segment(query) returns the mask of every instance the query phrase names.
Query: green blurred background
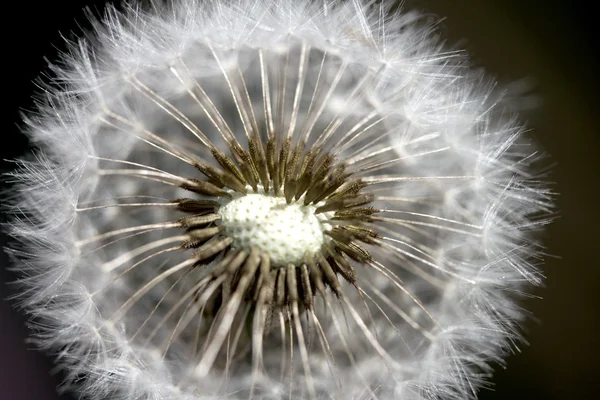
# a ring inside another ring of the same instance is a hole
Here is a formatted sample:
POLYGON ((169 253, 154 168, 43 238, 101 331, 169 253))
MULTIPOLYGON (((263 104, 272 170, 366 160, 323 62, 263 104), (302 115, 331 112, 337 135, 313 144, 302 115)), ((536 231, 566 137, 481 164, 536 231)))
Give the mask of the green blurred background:
POLYGON ((546 286, 534 292, 543 299, 533 299, 526 304, 537 320, 532 320, 526 326, 529 345, 521 347, 521 352, 509 358, 507 369, 496 374, 494 392, 482 391, 481 400, 502 399, 577 399, 594 398, 592 388, 599 383, 599 368, 598 315, 600 311, 599 200, 600 165, 598 161, 600 146, 598 64, 597 15, 585 2, 518 0, 452 0, 420 0, 419 5, 447 18, 443 24, 451 43, 466 38, 465 45, 477 64, 482 65, 502 82, 509 82, 526 77, 532 85, 532 91, 541 104, 526 116, 536 138, 543 149, 551 154, 555 165, 551 178, 557 183, 559 218, 550 227, 544 238, 549 253, 558 257, 548 259, 543 271, 547 277, 546 286))
MULTIPOLYGON (((537 289, 534 294, 544 299, 531 299, 525 304, 534 316, 525 327, 529 344, 521 346, 521 351, 508 359, 508 369, 498 369, 492 390, 482 390, 480 399, 574 399, 591 398, 598 379, 598 318, 600 303, 600 214, 598 210, 600 137, 598 61, 597 14, 584 1, 530 0, 405 0, 405 4, 446 18, 440 23, 449 43, 468 50, 475 65, 484 67, 502 83, 509 83, 525 78, 540 106, 525 115, 541 148, 551 154, 555 166, 551 177, 556 184, 560 214, 544 236, 548 252, 556 257, 548 258, 544 270, 547 277, 546 287, 537 289)), ((68 36, 70 31, 79 29, 74 21, 85 22, 83 7, 94 5, 88 0, 87 1, 13 2, 12 12, 3 15, 11 19, 3 25, 3 131, 6 145, 0 146, 3 159, 17 157, 27 146, 16 127, 19 109, 32 106, 28 96, 35 88, 31 82, 45 65, 43 57, 54 58, 57 50, 51 44, 62 46, 59 31, 68 36)), ((52 363, 24 342, 27 333, 21 317, 5 302, 0 302, 0 400, 68 400, 69 396, 56 394, 55 388, 61 377, 51 373, 52 363)), ((5 283, 13 278, 3 257, 0 272, 0 297, 5 297, 12 289, 5 283)), ((105 2, 95 2, 100 10, 105 2)), ((2 163, 2 170, 9 168, 8 163, 2 163)))

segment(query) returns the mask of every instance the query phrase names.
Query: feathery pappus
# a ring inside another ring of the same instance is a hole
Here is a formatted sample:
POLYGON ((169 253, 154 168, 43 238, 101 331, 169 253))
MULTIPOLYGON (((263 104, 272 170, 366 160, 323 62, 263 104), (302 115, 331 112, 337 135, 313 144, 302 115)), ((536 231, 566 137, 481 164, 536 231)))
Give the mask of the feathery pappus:
POLYGON ((549 221, 553 196, 535 164, 541 157, 496 83, 471 67, 462 52, 446 50, 430 17, 374 1, 318 1, 156 0, 148 8, 131 1, 121 11, 109 6, 103 19, 93 22, 93 32, 68 44, 38 96, 37 112, 25 116, 26 132, 36 148, 33 158, 16 162, 9 229, 14 240, 10 249, 21 286, 19 299, 36 323, 35 343, 55 355, 57 364, 66 371, 66 387, 89 399, 472 399, 517 340, 523 315, 517 299, 543 280, 538 268, 544 250, 533 235, 549 221))

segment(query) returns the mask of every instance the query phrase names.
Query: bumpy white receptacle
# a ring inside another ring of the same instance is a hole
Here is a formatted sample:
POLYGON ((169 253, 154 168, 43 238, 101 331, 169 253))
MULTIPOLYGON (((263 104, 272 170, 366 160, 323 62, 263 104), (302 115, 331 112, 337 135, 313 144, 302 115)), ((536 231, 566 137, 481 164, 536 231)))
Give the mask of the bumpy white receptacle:
POLYGON ((285 198, 259 194, 249 194, 230 201, 220 209, 221 223, 225 228, 225 234, 234 239, 233 247, 242 248, 258 247, 264 252, 269 253, 272 266, 284 266, 290 263, 298 263, 303 261, 306 252, 313 254, 320 249, 325 239, 323 232, 326 226, 315 212, 316 207, 311 205, 305 206, 301 203, 294 202, 287 204, 285 198))

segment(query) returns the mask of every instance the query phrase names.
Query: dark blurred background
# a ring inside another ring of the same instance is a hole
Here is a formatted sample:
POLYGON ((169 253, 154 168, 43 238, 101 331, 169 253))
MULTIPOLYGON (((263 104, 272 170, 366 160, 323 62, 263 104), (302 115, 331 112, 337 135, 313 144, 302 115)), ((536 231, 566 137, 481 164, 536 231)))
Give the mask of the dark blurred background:
MULTIPOLYGON (((585 1, 531 0, 405 0, 407 5, 445 17, 441 25, 449 43, 467 49, 476 65, 484 67, 503 84, 525 79, 540 105, 525 116, 541 148, 551 154, 555 165, 551 178, 556 184, 560 216, 544 236, 548 252, 556 257, 548 258, 544 270, 547 277, 546 286, 534 292, 544 300, 532 299, 525 303, 535 316, 525 327, 529 345, 521 345, 521 351, 509 358, 507 369, 498 368, 491 390, 483 390, 479 399, 579 399, 592 397, 592 384, 598 384, 598 311, 600 304, 600 228, 599 195, 600 120, 598 43, 597 36, 598 14, 585 1)), ((69 37, 71 31, 79 32, 78 22, 86 27, 86 19, 82 7, 89 6, 102 10, 104 1, 56 1, 13 2, 11 11, 4 10, 2 58, 3 88, 2 131, 5 139, 0 149, 2 159, 14 158, 26 150, 27 142, 18 130, 19 110, 31 108, 30 94, 36 89, 32 81, 46 65, 44 58, 54 59, 58 49, 63 48, 61 34, 69 37)), ((0 301, 0 400, 70 400, 70 395, 57 395, 56 386, 60 383, 61 375, 53 374, 51 361, 24 341, 27 335, 23 317, 4 301, 0 301)), ((14 278, 6 268, 5 256, 1 253, 0 276, 0 298, 5 298, 13 290, 6 283, 14 278)), ((11 165, 2 161, 1 168, 5 172, 11 165)))

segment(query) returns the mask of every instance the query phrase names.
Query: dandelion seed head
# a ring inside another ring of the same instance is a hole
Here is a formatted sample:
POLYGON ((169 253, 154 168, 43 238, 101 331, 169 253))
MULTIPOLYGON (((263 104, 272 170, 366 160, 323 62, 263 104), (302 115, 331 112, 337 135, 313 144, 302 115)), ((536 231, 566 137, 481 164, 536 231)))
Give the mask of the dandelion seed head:
POLYGON ((471 69, 463 53, 445 51, 431 22, 418 13, 394 9, 385 3, 291 1, 269 2, 175 0, 166 4, 153 2, 151 9, 129 4, 122 13, 110 7, 102 21, 94 21, 93 40, 69 43, 60 64, 51 66, 54 76, 39 100, 39 113, 26 117, 27 133, 38 148, 34 161, 19 161, 10 230, 16 242, 10 250, 21 273, 22 304, 38 321, 37 344, 57 355, 57 363, 67 371, 67 385, 89 399, 305 398, 366 399, 472 399, 519 337, 519 324, 524 315, 516 298, 543 279, 537 268, 544 250, 532 234, 547 223, 553 197, 534 165, 540 158, 521 124, 492 81, 471 69))

